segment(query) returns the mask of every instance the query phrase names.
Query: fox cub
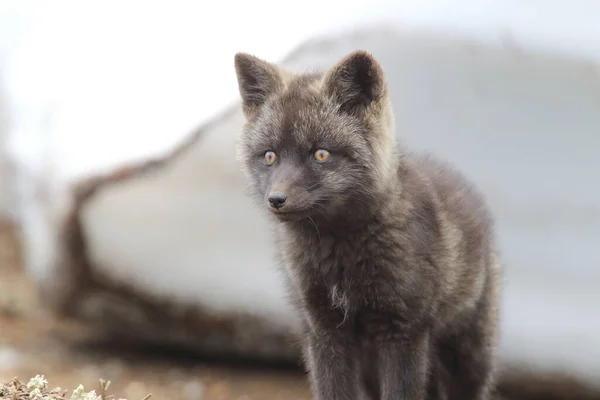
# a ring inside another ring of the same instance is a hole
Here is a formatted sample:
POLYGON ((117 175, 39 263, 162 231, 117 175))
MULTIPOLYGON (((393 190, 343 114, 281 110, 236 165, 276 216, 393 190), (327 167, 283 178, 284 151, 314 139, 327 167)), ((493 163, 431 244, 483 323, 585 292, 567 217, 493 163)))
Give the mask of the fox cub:
POLYGON ((273 222, 274 234, 293 304, 304 325, 301 334, 304 358, 316 400, 369 399, 411 399, 486 400, 493 380, 497 317, 499 266, 491 216, 482 196, 458 171, 429 155, 416 155, 397 145, 392 108, 383 69, 372 55, 364 51, 354 51, 324 73, 293 73, 249 54, 235 54, 235 68, 246 122, 238 142, 238 157, 249 182, 253 198, 273 222))

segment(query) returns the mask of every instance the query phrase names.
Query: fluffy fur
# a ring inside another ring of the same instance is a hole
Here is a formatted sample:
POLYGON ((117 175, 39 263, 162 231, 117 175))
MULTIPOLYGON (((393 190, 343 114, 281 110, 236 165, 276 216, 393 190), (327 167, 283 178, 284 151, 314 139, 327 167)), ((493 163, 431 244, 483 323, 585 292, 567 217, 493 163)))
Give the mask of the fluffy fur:
POLYGON ((367 52, 356 50, 324 73, 291 73, 249 54, 237 53, 235 64, 246 123, 238 143, 238 156, 249 181, 253 196, 275 222, 275 234, 293 302, 305 325, 302 335, 305 360, 316 399, 370 399, 487 399, 492 382, 498 295, 497 286, 498 261, 494 245, 493 222, 482 197, 460 173, 429 155, 414 155, 396 146, 392 111, 383 71, 378 62, 367 52), (272 196, 283 196, 285 201, 273 207, 272 196), (329 158, 316 157, 318 150, 327 150, 329 158), (276 156, 265 159, 267 151, 276 156))

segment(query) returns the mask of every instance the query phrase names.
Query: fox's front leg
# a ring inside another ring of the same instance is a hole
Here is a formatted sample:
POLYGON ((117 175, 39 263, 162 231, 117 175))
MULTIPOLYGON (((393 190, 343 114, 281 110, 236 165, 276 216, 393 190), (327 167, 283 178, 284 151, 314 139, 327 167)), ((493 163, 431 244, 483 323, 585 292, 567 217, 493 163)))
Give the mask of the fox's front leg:
POLYGON ((411 337, 411 339, 402 339, 381 344, 378 351, 378 364, 381 400, 424 400, 426 396, 429 364, 429 334, 423 333, 411 337))
POLYGON ((320 337, 310 336, 307 341, 305 351, 305 355, 311 383, 313 394, 315 400, 355 400, 360 398, 357 358, 354 356, 357 351, 347 344, 335 337, 320 337))

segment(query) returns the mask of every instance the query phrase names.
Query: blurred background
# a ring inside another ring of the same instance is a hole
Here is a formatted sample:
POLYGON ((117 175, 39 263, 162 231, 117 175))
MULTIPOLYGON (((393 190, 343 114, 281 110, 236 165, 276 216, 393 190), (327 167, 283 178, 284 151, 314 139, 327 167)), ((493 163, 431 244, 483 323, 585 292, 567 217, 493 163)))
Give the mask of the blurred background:
POLYGON ((400 141, 414 149, 430 150, 452 161, 482 188, 497 218, 498 235, 505 266, 499 358, 505 394, 510 399, 516 386, 547 390, 544 398, 587 399, 600 397, 578 389, 600 383, 600 94, 600 2, 593 0, 345 0, 184 2, 0 0, 0 382, 44 374, 53 386, 97 388, 99 378, 110 379, 115 395, 134 400, 151 393, 155 399, 309 399, 310 395, 290 335, 297 322, 285 299, 265 222, 245 194, 244 181, 235 160, 235 138, 243 123, 233 65, 235 51, 249 52, 297 72, 328 67, 354 49, 367 49, 381 61, 389 81, 400 141), (558 375, 572 378, 579 383, 556 386, 558 375))

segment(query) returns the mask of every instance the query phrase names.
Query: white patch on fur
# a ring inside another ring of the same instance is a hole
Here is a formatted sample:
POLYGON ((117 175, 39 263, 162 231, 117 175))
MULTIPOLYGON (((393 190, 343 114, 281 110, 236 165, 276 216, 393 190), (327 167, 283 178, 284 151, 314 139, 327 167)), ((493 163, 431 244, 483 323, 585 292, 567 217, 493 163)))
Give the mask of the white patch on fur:
POLYGON ((335 284, 332 289, 331 292, 331 298, 332 304, 334 308, 338 308, 344 311, 346 311, 348 307, 348 301, 345 293, 339 288, 337 284, 335 284))
POLYGON ((337 308, 344 314, 344 318, 340 325, 342 325, 347 319, 348 308, 349 308, 348 298, 345 292, 339 288, 340 287, 336 284, 332 287, 331 294, 331 299, 333 308, 337 308))

